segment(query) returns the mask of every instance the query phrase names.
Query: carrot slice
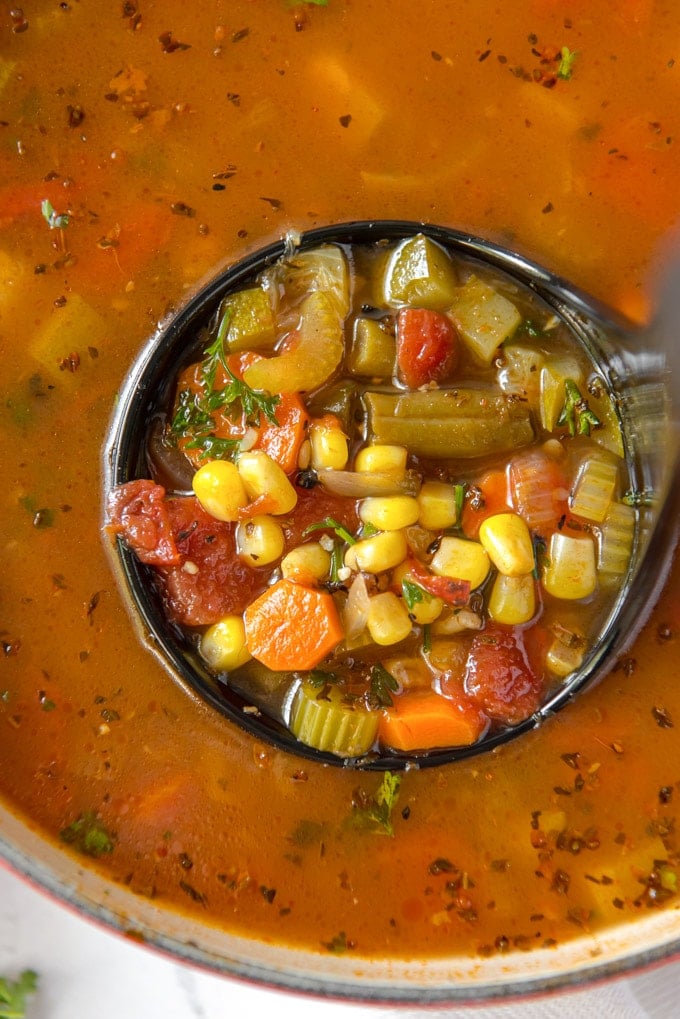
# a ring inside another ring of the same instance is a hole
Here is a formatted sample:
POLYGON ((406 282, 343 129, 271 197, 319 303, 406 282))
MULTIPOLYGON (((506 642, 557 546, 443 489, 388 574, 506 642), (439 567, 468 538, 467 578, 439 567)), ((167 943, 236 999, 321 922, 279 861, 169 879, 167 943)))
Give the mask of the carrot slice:
POLYGON ((487 726, 488 720, 481 710, 466 700, 444 697, 432 690, 413 690, 395 698, 393 706, 383 711, 379 729, 379 739, 382 744, 392 749, 408 752, 455 746, 467 746, 477 741, 487 726))
POLYGON ((343 629, 331 594, 283 578, 270 587, 246 609, 244 616, 247 647, 253 657, 274 671, 306 670, 314 668, 332 651, 343 638, 343 629))
POLYGON ((297 468, 301 445, 306 439, 309 417, 298 393, 286 392, 281 394, 275 409, 276 424, 263 419, 257 444, 257 448, 261 449, 280 465, 286 474, 290 474, 297 468))

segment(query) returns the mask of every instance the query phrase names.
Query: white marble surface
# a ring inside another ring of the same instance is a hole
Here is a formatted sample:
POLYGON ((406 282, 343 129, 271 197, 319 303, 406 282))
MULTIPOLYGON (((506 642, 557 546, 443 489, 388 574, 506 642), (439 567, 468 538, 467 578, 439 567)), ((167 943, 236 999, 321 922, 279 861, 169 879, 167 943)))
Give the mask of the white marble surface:
POLYGON ((269 1014, 278 1019, 385 1019, 390 1016, 436 1019, 509 1019, 520 1016, 524 1019, 671 1019, 679 1014, 680 962, 598 987, 518 1004, 476 1008, 436 1009, 420 1013, 413 1009, 387 1009, 311 999, 243 984, 193 969, 133 943, 76 915, 0 866, 0 975, 15 978, 26 967, 39 973, 39 990, 29 1004, 27 1019, 218 1019, 269 1014))

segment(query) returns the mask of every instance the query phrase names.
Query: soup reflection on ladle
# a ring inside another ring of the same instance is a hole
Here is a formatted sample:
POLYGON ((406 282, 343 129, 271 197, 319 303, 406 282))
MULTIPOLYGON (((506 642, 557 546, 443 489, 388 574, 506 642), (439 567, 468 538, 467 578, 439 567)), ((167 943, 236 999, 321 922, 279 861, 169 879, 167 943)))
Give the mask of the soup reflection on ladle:
MULTIPOLYGON (((244 612, 246 644, 236 669, 218 668, 206 651, 206 624, 167 612, 179 582, 201 569, 186 554, 180 566, 160 563, 138 552, 159 514, 124 510, 135 523, 111 546, 111 559, 139 635, 176 682, 251 733, 285 750, 327 763, 377 769, 429 766, 469 757, 529 732, 604 675, 636 632, 662 581, 676 519, 661 511, 675 481, 673 310, 644 332, 537 265, 488 242, 440 227, 400 221, 370 221, 316 230, 269 246, 217 275, 156 332, 131 368, 108 433, 104 460, 105 501, 119 512, 121 487, 143 478, 193 507, 197 476, 217 448, 246 494, 239 507, 242 524, 216 521, 208 540, 267 518, 283 543, 266 570, 249 546, 223 583, 253 587, 244 612), (276 372, 302 393, 302 424, 294 469, 283 473, 294 497, 290 508, 248 488, 245 463, 279 463, 262 450, 264 430, 296 401, 273 384, 252 387, 275 400, 241 412, 243 428, 217 435, 215 421, 249 377, 276 378, 276 372), (259 641, 263 605, 274 621, 276 605, 299 605, 300 617, 271 623, 296 633, 305 654, 287 668, 274 640, 259 641), (323 345, 325 323, 340 314, 348 342, 319 382, 314 363, 333 360, 323 345), (310 579, 286 570, 286 553, 308 545, 329 570, 310 579), (290 332, 282 347, 260 316, 263 292, 290 332), (575 550, 586 555, 577 585, 569 591, 559 562, 575 550), (487 479, 495 475, 524 493, 493 508, 487 479), (397 476, 375 453, 409 447, 409 463, 397 476), (327 611, 317 638, 331 648, 319 661, 310 646, 314 612, 327 611), (339 312, 334 262, 348 271, 349 304, 339 312), (468 575, 449 565, 461 552, 482 563, 468 575), (339 433, 349 435, 346 463, 329 450, 339 433), (252 355, 235 327, 245 314, 244 336, 258 336, 252 355), (352 510, 344 523, 324 510, 341 505, 352 510), (539 654, 546 663, 539 690, 532 670, 539 654), (310 275, 309 264, 321 250, 330 260, 310 275), (225 335, 237 336, 227 362, 222 345, 225 335), (518 610, 518 590, 525 591, 529 607, 518 610), (547 505, 545 472, 555 477, 547 505), (189 387, 178 404, 178 377, 189 387), (457 283, 448 293, 449 263, 457 283)), ((181 545, 196 539, 197 519, 174 533, 181 545)))

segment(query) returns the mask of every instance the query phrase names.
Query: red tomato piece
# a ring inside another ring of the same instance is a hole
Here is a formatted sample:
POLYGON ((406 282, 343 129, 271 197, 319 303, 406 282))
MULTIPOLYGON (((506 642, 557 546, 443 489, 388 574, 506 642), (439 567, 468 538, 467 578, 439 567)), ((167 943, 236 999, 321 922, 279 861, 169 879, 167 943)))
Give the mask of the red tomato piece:
MULTIPOLYGON (((317 541, 323 530, 315 530, 306 535, 303 533, 308 526, 319 523, 327 518, 331 518, 344 527, 352 534, 356 533, 359 523, 355 500, 338 496, 328 492, 320 485, 315 485, 312 489, 307 489, 297 486, 298 501, 296 507, 289 516, 280 518, 286 538, 286 547, 291 548, 306 541, 317 541)), ((328 528, 325 533, 333 535, 333 528, 328 528)))
POLYGON ((237 555, 233 524, 219 521, 208 514, 193 496, 167 500, 167 508, 180 557, 180 564, 162 572, 161 581, 169 613, 178 623, 189 626, 209 625, 230 614, 241 614, 249 603, 264 588, 266 578, 262 573, 247 566, 237 555))
POLYGON ((430 594, 453 606, 461 606, 467 604, 471 590, 469 581, 434 575, 421 563, 411 557, 408 561, 408 572, 413 578, 416 583, 430 594))
POLYGON ((520 723, 540 707, 543 684, 542 678, 532 666, 520 632, 489 625, 485 630, 475 635, 470 648, 466 665, 465 680, 465 692, 494 720, 510 725, 520 723))
POLYGON ((438 311, 418 308, 403 308, 398 312, 396 337, 398 374, 402 381, 413 390, 432 381, 440 381, 450 376, 457 366, 459 353, 458 337, 454 325, 446 315, 438 311))
POLYGON ((463 509, 461 521, 462 529, 466 537, 477 540, 481 523, 487 518, 496 514, 509 512, 512 507, 509 499, 507 475, 504 469, 491 469, 473 484, 474 491, 468 493, 463 509))
POLYGON ((120 535, 142 563, 157 566, 171 566, 179 564, 180 556, 174 537, 165 499, 165 488, 149 480, 135 480, 118 486, 110 492, 107 503, 107 514, 110 522, 109 529, 114 533, 120 535))

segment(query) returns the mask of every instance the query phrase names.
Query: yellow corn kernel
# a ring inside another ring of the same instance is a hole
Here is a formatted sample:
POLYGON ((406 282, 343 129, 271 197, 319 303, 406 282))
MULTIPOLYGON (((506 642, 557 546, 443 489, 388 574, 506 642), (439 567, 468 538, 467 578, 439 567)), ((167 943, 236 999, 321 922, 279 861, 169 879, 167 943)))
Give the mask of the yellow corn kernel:
POLYGON ((556 635, 546 655, 546 666, 558 676, 563 677, 580 668, 583 662, 585 641, 582 634, 564 632, 564 635, 556 635))
POLYGON ((408 552, 406 537, 403 531, 385 531, 360 540, 349 548, 345 554, 344 560, 345 566, 365 572, 376 574, 392 569, 397 566, 406 559, 408 552))
POLYGON ((418 521, 419 513, 419 507, 416 498, 409 496, 382 496, 365 498, 361 503, 359 509, 359 516, 363 523, 370 524, 379 530, 388 531, 398 530, 410 526, 418 521))
POLYGON ((456 491, 454 486, 445 482, 431 481, 425 481, 422 486, 417 497, 420 512, 419 521, 422 527, 434 531, 443 530, 456 524, 457 517, 456 491))
POLYGON ((535 614, 536 608, 536 601, 535 582, 532 574, 527 574, 520 576, 510 576, 499 573, 494 580, 488 603, 488 611, 490 618, 499 623, 509 625, 517 625, 525 623, 531 620, 535 614))
POLYGON ((237 552, 241 559, 249 565, 254 567, 268 565, 279 559, 284 552, 285 540, 282 527, 274 518, 268 515, 257 515, 246 521, 239 524, 236 530, 235 539, 237 552))
POLYGON ((359 472, 377 473, 393 475, 397 480, 405 477, 407 458, 407 451, 405 447, 396 445, 375 444, 366 446, 359 450, 355 458, 355 470, 359 472))
POLYGON ((318 470, 327 468, 341 470, 346 467, 348 459, 348 438, 340 428, 329 425, 322 421, 311 423, 309 430, 309 438, 311 449, 311 465, 313 469, 318 470))
POLYGON ((388 591, 374 596, 370 599, 367 623, 368 630, 374 642, 383 646, 391 645, 402 641, 411 633, 412 624, 405 603, 392 592, 388 591))
POLYGON ((209 667, 217 671, 232 671, 249 661, 251 656, 246 647, 244 622, 241 616, 229 615, 209 627, 203 635, 200 644, 200 652, 209 667))
POLYGON ((268 497, 267 511, 276 515, 286 514, 294 508, 297 502, 297 493, 282 468, 262 450, 251 450, 240 454, 238 459, 237 468, 249 499, 253 501, 264 496, 268 497))
POLYGON ((490 567, 490 561, 486 551, 479 542, 451 536, 444 536, 441 540, 439 546, 432 559, 430 565, 434 573, 441 576, 445 576, 469 582, 472 589, 479 587, 487 577, 490 567))
POLYGON ((225 460, 214 460, 204 464, 195 473, 192 480, 193 491, 204 510, 216 519, 223 521, 234 521, 238 519, 238 510, 248 504, 248 495, 235 464, 225 460))
POLYGON ((331 554, 317 542, 310 542, 294 548, 284 556, 281 562, 281 571, 284 578, 291 579, 298 583, 312 583, 321 581, 327 578, 330 572, 331 554))
POLYGON ((532 572, 535 566, 534 551, 529 529, 522 517, 513 513, 502 513, 486 518, 479 527, 479 539, 498 571, 507 576, 520 576, 532 572))
POLYGON ((548 556, 548 562, 543 571, 542 579, 545 590, 554 597, 573 600, 585 598, 594 592, 597 583, 595 545, 590 536, 575 537, 560 532, 552 534, 548 556))

